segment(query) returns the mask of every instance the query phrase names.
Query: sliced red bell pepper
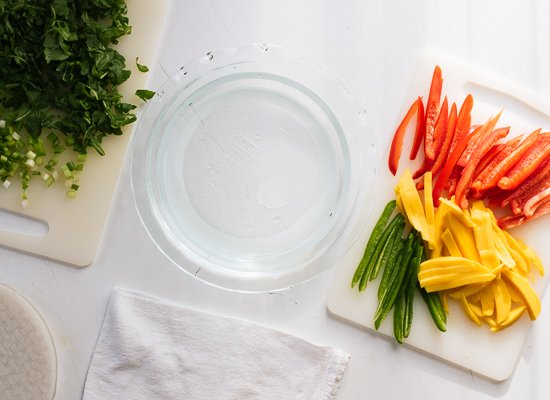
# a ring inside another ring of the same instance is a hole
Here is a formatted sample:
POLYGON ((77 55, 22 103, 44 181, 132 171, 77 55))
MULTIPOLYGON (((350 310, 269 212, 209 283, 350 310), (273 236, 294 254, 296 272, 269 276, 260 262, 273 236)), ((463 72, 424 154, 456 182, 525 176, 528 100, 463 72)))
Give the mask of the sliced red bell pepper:
POLYGON ((515 215, 510 215, 502 217, 497 220, 498 224, 501 229, 509 229, 520 225, 524 223, 550 213, 550 200, 539 206, 531 217, 527 217, 523 214, 515 215))
POLYGON ((460 178, 463 168, 457 165, 455 165, 448 180, 448 185, 447 183, 446 187, 448 191, 448 196, 450 197, 454 196, 456 188, 458 181, 460 178))
MULTIPOLYGON (((447 132, 448 106, 447 96, 444 101, 438 116, 435 127, 434 136, 434 144, 437 154, 440 151, 447 132)), ((425 157, 419 169, 413 173, 413 178, 415 180, 423 176, 425 172, 429 171, 433 168, 434 161, 426 157, 425 157)))
POLYGON ((424 144, 425 156, 432 161, 435 157, 434 136, 436 121, 438 115, 441 95, 442 85, 443 82, 441 68, 436 65, 433 74, 426 109, 426 124, 425 122, 426 129, 424 139, 424 144))
POLYGON ((524 215, 529 218, 533 216, 537 208, 546 202, 550 201, 550 187, 546 188, 539 193, 530 198, 525 204, 523 211, 524 215))
POLYGON ((389 168, 392 174, 395 175, 397 171, 398 166, 402 150, 404 137, 406 133, 409 122, 418 111, 419 105, 421 102, 420 98, 411 105, 411 106, 403 119, 396 130, 394 134, 389 154, 388 163, 389 168))
POLYGON ((434 154, 438 154, 440 152, 447 134, 448 119, 449 115, 448 102, 447 96, 445 96, 441 107, 439 113, 436 123, 434 131, 434 154))
POLYGON ((451 110, 448 118, 447 125, 447 130, 440 150, 437 155, 436 159, 432 167, 431 171, 433 176, 440 171, 444 163, 448 158, 450 146, 453 139, 454 134, 456 126, 457 118, 457 108, 455 103, 452 103, 451 110))
POLYGON ((478 126, 473 129, 470 135, 470 139, 468 145, 457 162, 458 166, 465 167, 467 162, 474 151, 478 146, 481 139, 482 139, 482 135, 483 131, 482 130, 483 126, 478 126))
POLYGON ((520 196, 515 197, 511 199, 509 203, 511 209, 514 214, 518 214, 523 213, 528 202, 533 198, 539 195, 550 186, 550 176, 548 175, 539 180, 537 185, 532 187, 526 191, 520 196))
MULTIPOLYGON (((503 152, 506 147, 507 143, 496 143, 487 153, 478 164, 478 165, 474 174, 475 177, 474 182, 475 182, 477 178, 486 167, 497 158, 498 155, 503 152)), ((521 136, 511 140, 517 139, 517 145, 521 139, 521 136)))
MULTIPOLYGON (((463 167, 458 165, 458 161, 452 171, 447 183, 446 188, 448 192, 449 197, 455 195, 456 188, 463 171, 463 167)), ((462 153, 468 149, 472 140, 477 140, 477 138, 481 132, 482 126, 470 127, 470 133, 468 137, 468 144, 466 148, 462 153)))
POLYGON ((539 135, 540 129, 538 129, 530 134, 523 142, 519 143, 519 139, 515 138, 509 141, 506 146, 504 151, 483 171, 481 173, 472 184, 472 187, 476 190, 486 190, 497 185, 499 181, 523 156, 529 149, 539 135))
POLYGON ((467 146, 469 139, 469 135, 464 135, 461 139, 456 145, 454 149, 450 154, 445 163, 441 171, 433 188, 432 193, 432 198, 435 206, 439 206, 440 202, 439 199, 440 195, 453 171, 458 160, 461 154, 467 146))
POLYGON ((420 96, 418 99, 418 107, 416 128, 413 143, 410 154, 410 160, 415 160, 417 156, 420 147, 425 134, 425 124, 424 105, 420 96))
POLYGON ((433 161, 427 158, 425 158, 422 164, 414 173, 412 177, 415 180, 423 176, 425 172, 431 170, 433 163, 433 161))
POLYGON ((539 167, 550 155, 550 132, 544 132, 546 133, 539 134, 536 140, 532 144, 523 156, 498 182, 498 186, 503 189, 509 190, 514 189, 517 187, 539 167))
POLYGON ((449 154, 453 153, 454 150, 458 144, 464 137, 468 135, 470 131, 471 117, 471 111, 473 107, 473 98, 469 93, 463 102, 458 115, 457 120, 456 127, 452 142, 450 147, 449 154))
MULTIPOLYGON (((550 159, 547 159, 538 169, 517 188, 510 193, 507 191, 501 191, 501 193, 506 193, 503 199, 498 203, 500 207, 505 207, 513 202, 520 203, 522 199, 530 197, 529 193, 537 190, 536 188, 545 186, 545 180, 550 178, 550 159)), ((514 211, 514 207, 512 209, 515 213, 521 212, 521 207, 517 211, 514 211)))
POLYGON ((455 201, 461 208, 466 209, 468 208, 468 199, 467 199, 472 181, 474 172, 477 165, 481 159, 497 141, 506 136, 509 132, 510 128, 504 128, 494 129, 497 122, 500 117, 500 113, 493 117, 489 120, 480 133, 480 139, 478 145, 469 158, 467 165, 465 166, 460 179, 457 184, 455 195, 455 201))
POLYGON ((505 143, 497 144, 492 148, 478 165, 476 172, 476 177, 472 183, 471 188, 477 192, 488 190, 490 188, 496 186, 496 181, 493 185, 487 182, 495 172, 495 168, 510 154, 518 147, 522 139, 522 134, 512 139, 505 143))

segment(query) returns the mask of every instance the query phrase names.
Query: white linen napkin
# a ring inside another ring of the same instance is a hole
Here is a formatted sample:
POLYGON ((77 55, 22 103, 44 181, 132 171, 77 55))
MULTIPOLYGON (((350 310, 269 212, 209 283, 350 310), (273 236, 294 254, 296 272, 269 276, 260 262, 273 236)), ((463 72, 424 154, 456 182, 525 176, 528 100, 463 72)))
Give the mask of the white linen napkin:
POLYGON ((350 356, 341 350, 316 345, 288 334, 240 320, 200 312, 137 293, 116 289, 111 298, 89 369, 82 400, 208 400, 289 399, 325 400, 336 399, 338 388, 350 356))

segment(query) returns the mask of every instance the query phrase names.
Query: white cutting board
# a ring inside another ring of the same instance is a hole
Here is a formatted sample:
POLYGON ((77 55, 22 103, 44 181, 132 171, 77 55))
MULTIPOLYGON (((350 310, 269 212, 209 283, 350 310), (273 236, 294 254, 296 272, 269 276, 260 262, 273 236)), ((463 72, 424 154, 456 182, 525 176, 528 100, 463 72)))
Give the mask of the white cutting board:
MULTIPOLYGON (((23 209, 20 202, 20 185, 18 180, 7 189, 0 188, 0 212, 8 212, 42 221, 47 224, 46 234, 40 235, 35 230, 23 231, 4 226, 4 230, 0 230, 0 245, 43 256, 77 266, 86 266, 91 264, 95 259, 113 195, 120 173, 134 124, 125 127, 123 136, 105 138, 103 144, 106 154, 103 158, 93 151, 89 152, 88 158, 81 176, 80 185, 76 199, 67 199, 63 182, 59 182, 47 189, 38 178, 33 180, 28 191, 30 204, 23 209)), ((120 89, 125 101, 141 106, 136 111, 138 115, 143 102, 134 95, 136 89, 146 88, 148 74, 137 71, 135 59, 139 56, 139 63, 150 67, 154 59, 168 13, 171 0, 127 0, 129 22, 132 27, 131 34, 121 39, 117 49, 126 57, 126 68, 132 71, 131 77, 120 89)), ((25 225, 25 221, 15 221, 21 225, 25 225)))
MULTIPOLYGON (((510 82, 501 79, 443 54, 432 51, 424 56, 413 75, 413 79, 395 122, 396 127, 409 106, 419 95, 427 99, 432 75, 435 64, 441 65, 444 80, 443 93, 459 107, 467 93, 472 93, 474 100, 472 123, 479 124, 503 108, 504 112, 498 126, 512 126, 510 137, 522 133, 528 133, 537 128, 550 131, 550 100, 542 97, 510 82)), ((528 329, 536 329, 536 321, 532 324, 526 314, 516 325, 497 333, 490 332, 486 325, 479 327, 468 320, 458 303, 450 300, 450 313, 447 324, 447 332, 441 333, 435 327, 421 297, 417 292, 414 307, 414 315, 411 334, 406 341, 406 345, 490 379, 501 381, 511 376, 519 358, 528 329)), ((377 303, 378 280, 371 282, 363 293, 350 288, 350 282, 372 229, 386 202, 393 198, 393 189, 398 180, 388 172, 387 163, 388 146, 381 157, 377 190, 377 199, 365 232, 342 262, 337 272, 327 300, 327 307, 331 315, 374 332, 373 316, 377 303)), ((547 269, 550 268, 550 250, 547 244, 550 240, 548 225, 550 218, 546 216, 510 232, 522 239, 538 253, 547 269)), ((391 313, 378 332, 393 342, 393 321, 391 313)), ((548 280, 548 273, 544 278, 537 277, 535 287, 541 298, 548 280)), ((397 176, 403 172, 411 145, 405 144, 400 167, 397 176)), ((386 143, 392 141, 388 135, 386 143)), ((542 313, 550 312, 543 308, 542 313)))

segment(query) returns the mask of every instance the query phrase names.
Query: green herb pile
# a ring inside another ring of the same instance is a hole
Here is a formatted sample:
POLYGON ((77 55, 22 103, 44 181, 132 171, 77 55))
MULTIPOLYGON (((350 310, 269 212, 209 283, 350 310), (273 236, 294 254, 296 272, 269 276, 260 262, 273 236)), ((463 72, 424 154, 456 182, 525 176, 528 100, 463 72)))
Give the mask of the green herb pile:
MULTIPOLYGON (((22 200, 26 203, 26 190, 32 177, 38 175, 48 186, 63 176, 68 188, 67 194, 72 198, 78 188, 77 173, 83 166, 87 152, 91 149, 104 156, 102 140, 109 135, 120 135, 124 126, 135 121, 137 117, 132 112, 137 106, 123 101, 118 89, 130 76, 131 72, 125 67, 125 58, 113 48, 120 38, 131 33, 125 0, 0 0, 0 181, 7 188, 12 177, 20 176, 22 187, 22 200), (58 167, 59 156, 71 149, 71 160, 58 167)), ((151 98, 154 92, 139 89, 135 94, 144 100, 151 98)), ((145 66, 137 64, 139 71, 147 71, 145 66)))

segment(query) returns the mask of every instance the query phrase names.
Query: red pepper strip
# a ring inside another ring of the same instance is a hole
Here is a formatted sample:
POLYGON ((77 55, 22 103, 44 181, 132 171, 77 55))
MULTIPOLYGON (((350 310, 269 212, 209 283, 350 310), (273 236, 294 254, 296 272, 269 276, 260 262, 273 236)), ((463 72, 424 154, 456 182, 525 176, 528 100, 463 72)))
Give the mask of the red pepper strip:
POLYGON ((438 115, 442 88, 442 77, 441 68, 436 65, 432 78, 428 100, 426 108, 426 122, 425 124, 426 128, 424 140, 424 144, 425 156, 432 161, 435 157, 434 138, 436 119, 438 115))
POLYGON ((478 126, 473 129, 468 145, 457 162, 458 166, 465 167, 467 162, 474 151, 478 146, 480 141, 482 138, 482 130, 483 126, 478 126))
POLYGON ((481 192, 483 196, 481 197, 488 200, 488 204, 494 208, 503 208, 502 203, 506 198, 510 196, 510 191, 505 191, 501 189, 497 186, 496 186, 486 191, 481 192))
POLYGON ((523 212, 526 217, 531 217, 539 206, 549 201, 550 201, 550 187, 548 187, 527 201, 523 209, 523 212))
POLYGON ((402 150, 404 137, 407 130, 408 125, 413 116, 417 113, 419 106, 420 100, 416 100, 411 106, 400 124, 397 129, 394 135, 389 153, 388 164, 390 170, 393 175, 396 174, 402 150))
POLYGON ((533 187, 529 190, 523 193, 523 195, 519 197, 516 197, 510 200, 510 206, 514 214, 519 214, 523 213, 526 205, 529 200, 538 195, 543 191, 550 186, 550 175, 546 175, 543 179, 539 181, 537 185, 533 187))
POLYGON ((449 179, 448 178, 448 183, 446 186, 448 193, 449 197, 454 196, 456 188, 458 181, 460 178, 463 168, 456 165, 455 165, 449 179))
POLYGON ((447 96, 445 96, 441 107, 439 113, 436 123, 434 131, 434 154, 439 153, 443 145, 444 141, 446 137, 448 121, 449 113, 447 96))
POLYGON ((513 139, 506 145, 506 152, 503 152, 495 162, 488 166, 481 174, 472 185, 472 186, 478 190, 484 190, 497 185, 499 181, 521 158, 528 151, 539 135, 540 129, 538 129, 530 134, 525 140, 518 145, 516 143, 517 139, 513 139))
MULTIPOLYGON (((445 186, 448 191, 448 196, 454 196, 457 185, 463 170, 463 168, 457 164, 454 167, 448 180, 448 184, 445 186)), ((468 145, 464 151, 468 148, 472 139, 477 141, 476 137, 477 138, 481 132, 483 126, 480 125, 470 128, 471 134, 467 136, 469 141, 468 145)))
POLYGON ((425 158, 422 164, 419 168, 419 169, 415 171, 412 177, 415 180, 423 176, 425 172, 430 170, 432 168, 433 162, 433 161, 427 158, 425 158))
POLYGON ((457 121, 457 108, 454 102, 451 107, 450 115, 449 115, 447 123, 447 129, 444 140, 442 144, 441 148, 437 155, 437 157, 431 170, 433 177, 438 172, 439 172, 447 158, 448 158, 450 146, 453 139, 457 121))
POLYGON ((440 195, 448 180, 461 154, 467 146, 469 139, 469 135, 464 135, 461 139, 457 144, 446 161, 436 182, 434 185, 432 192, 432 197, 435 207, 439 206, 440 202, 439 199, 440 195))
POLYGON ((502 200, 499 205, 503 207, 507 206, 510 202, 514 200, 518 200, 529 196, 529 192, 536 190, 536 188, 540 187, 544 184, 545 180, 549 178, 550 174, 550 158, 541 165, 537 171, 533 173, 530 177, 525 180, 521 186, 514 190, 511 194, 508 192, 503 192, 508 194, 502 200))
POLYGON ((470 130, 471 116, 471 111, 473 107, 473 97, 469 94, 465 99, 460 109, 457 119, 456 127, 451 145, 450 147, 449 154, 453 153, 454 150, 460 141, 466 136, 467 136, 470 130))
POLYGON ((550 155, 550 132, 546 132, 539 135, 533 144, 529 148, 522 158, 507 172, 507 174, 498 181, 498 185, 500 188, 509 190, 517 187, 541 165, 550 155))
MULTIPOLYGON (((438 116, 435 127, 434 136, 434 142, 435 148, 438 153, 441 149, 445 135, 447 132, 447 128, 448 102, 446 96, 438 116)), ((423 176, 425 172, 431 170, 435 162, 427 157, 425 157, 422 164, 418 170, 413 174, 413 179, 417 179, 423 176)))
POLYGON ((511 139, 505 144, 503 149, 482 169, 480 168, 481 172, 478 173, 477 176, 472 183, 472 189, 478 192, 482 192, 496 186, 498 181, 506 172, 509 168, 506 164, 505 160, 512 160, 514 156, 512 156, 520 144, 522 136, 518 136, 512 139, 511 139))
POLYGON ((421 144, 424 137, 425 131, 425 124, 424 105, 420 96, 417 101, 418 101, 418 110, 416 128, 413 143, 410 154, 410 160, 415 160, 421 144))
POLYGON ((520 225, 524 223, 547 214, 550 213, 550 201, 548 201, 543 204, 539 206, 531 217, 527 217, 523 214, 517 215, 511 215, 503 217, 497 220, 499 227, 503 229, 509 229, 520 225))
POLYGON ((488 123, 484 126, 483 133, 479 134, 480 138, 477 148, 472 153, 466 166, 465 166, 460 179, 457 185, 455 196, 455 201, 463 209, 468 209, 468 200, 467 198, 474 175, 475 169, 481 159, 497 141, 505 137, 509 132, 510 128, 504 128, 494 129, 495 126, 500 116, 500 113, 490 119, 488 123))
MULTIPOLYGON (((506 143, 498 143, 493 146, 482 159, 479 163, 474 174, 477 178, 481 173, 491 162, 496 161, 496 157, 503 152, 506 147, 509 143, 513 141, 517 142, 516 145, 518 145, 522 137, 520 136, 513 139, 506 143)), ((476 180, 473 181, 476 182, 476 180)))

